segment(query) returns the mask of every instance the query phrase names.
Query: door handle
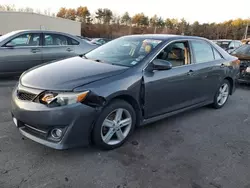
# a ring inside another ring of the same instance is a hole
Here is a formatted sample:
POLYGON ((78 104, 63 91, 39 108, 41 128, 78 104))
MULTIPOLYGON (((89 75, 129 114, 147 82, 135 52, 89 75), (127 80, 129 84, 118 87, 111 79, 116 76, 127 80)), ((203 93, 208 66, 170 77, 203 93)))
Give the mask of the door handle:
POLYGON ((31 49, 31 52, 34 53, 40 52, 40 49, 31 49))
POLYGON ((190 71, 186 74, 188 75, 192 75, 194 71, 192 70, 188 70, 190 71))
POLYGON ((71 48, 67 48, 66 51, 70 52, 73 51, 71 48))
POLYGON ((220 66, 222 68, 226 67, 224 66, 226 65, 222 63, 220 66))

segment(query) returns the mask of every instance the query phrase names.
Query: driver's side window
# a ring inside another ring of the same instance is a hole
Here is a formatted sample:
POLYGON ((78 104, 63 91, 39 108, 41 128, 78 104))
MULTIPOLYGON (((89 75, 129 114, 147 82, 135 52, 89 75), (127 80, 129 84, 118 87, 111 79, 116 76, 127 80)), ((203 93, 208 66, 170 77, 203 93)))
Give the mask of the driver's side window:
POLYGON ((175 42, 170 44, 161 51, 157 57, 157 59, 160 59, 165 60, 171 63, 172 65, 172 67, 176 67, 185 65, 190 64, 190 58, 188 44, 187 42, 175 42))
POLYGON ((5 44, 6 47, 11 46, 15 47, 30 46, 39 46, 40 42, 40 34, 23 34, 21 35, 16 37, 5 44))

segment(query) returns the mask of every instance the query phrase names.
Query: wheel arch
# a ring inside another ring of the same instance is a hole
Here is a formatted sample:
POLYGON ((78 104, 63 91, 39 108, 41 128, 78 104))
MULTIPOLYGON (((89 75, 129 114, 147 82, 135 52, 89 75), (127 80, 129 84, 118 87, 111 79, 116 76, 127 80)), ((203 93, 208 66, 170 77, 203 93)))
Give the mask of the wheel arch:
POLYGON ((233 79, 230 77, 226 77, 225 80, 227 80, 230 84, 230 95, 232 95, 233 91, 234 83, 233 79))
POLYGON ((106 105, 107 105, 113 101, 116 100, 122 100, 128 103, 134 108, 136 115, 136 125, 137 127, 140 123, 142 115, 142 110, 138 100, 136 100, 136 98, 131 95, 127 93, 119 93, 112 95, 108 100, 106 105))

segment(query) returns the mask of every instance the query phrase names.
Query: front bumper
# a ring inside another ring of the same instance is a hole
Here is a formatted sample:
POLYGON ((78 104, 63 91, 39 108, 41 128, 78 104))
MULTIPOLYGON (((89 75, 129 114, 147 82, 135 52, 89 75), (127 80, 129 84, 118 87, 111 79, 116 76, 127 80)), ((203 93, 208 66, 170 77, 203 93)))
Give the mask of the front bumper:
MULTIPOLYGON (((17 126, 21 134, 30 139, 34 141, 52 148, 57 149, 67 149, 69 148, 88 145, 90 140, 90 133, 95 120, 99 113, 96 109, 85 105, 80 103, 61 107, 48 108, 48 107, 42 104, 37 103, 30 101, 19 100, 16 93, 16 89, 13 90, 11 103, 12 107, 11 113, 13 117, 17 119, 17 126), (52 138, 50 133, 53 128, 59 128, 63 130, 63 135, 61 139, 57 140, 52 138)), ((29 87, 24 89, 29 90, 29 87)))

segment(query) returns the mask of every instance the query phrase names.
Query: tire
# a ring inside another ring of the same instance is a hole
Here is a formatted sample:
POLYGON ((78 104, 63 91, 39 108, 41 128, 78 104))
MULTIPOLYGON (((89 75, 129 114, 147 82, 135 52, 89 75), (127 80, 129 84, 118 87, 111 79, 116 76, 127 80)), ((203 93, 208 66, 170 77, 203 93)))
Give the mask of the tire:
POLYGON ((228 80, 225 79, 225 81, 224 79, 217 91, 214 97, 214 101, 212 105, 215 109, 218 109, 223 107, 226 103, 228 99, 230 94, 231 86, 228 80), (227 88, 225 92, 224 91, 224 96, 221 91, 223 90, 222 87, 223 87, 226 86, 227 88), (225 98, 222 98, 223 95, 225 98), (221 97, 221 100, 218 99, 221 97))
POLYGON ((111 150, 119 147, 125 143, 128 138, 133 132, 135 127, 136 119, 136 114, 134 108, 128 103, 122 100, 114 100, 104 108, 97 120, 93 128, 92 135, 92 139, 94 144, 99 148, 105 150, 111 150), (118 120, 121 115, 120 121, 116 121, 118 120), (118 115, 121 114, 120 116, 118 115), (122 120, 127 120, 125 121, 122 120))

